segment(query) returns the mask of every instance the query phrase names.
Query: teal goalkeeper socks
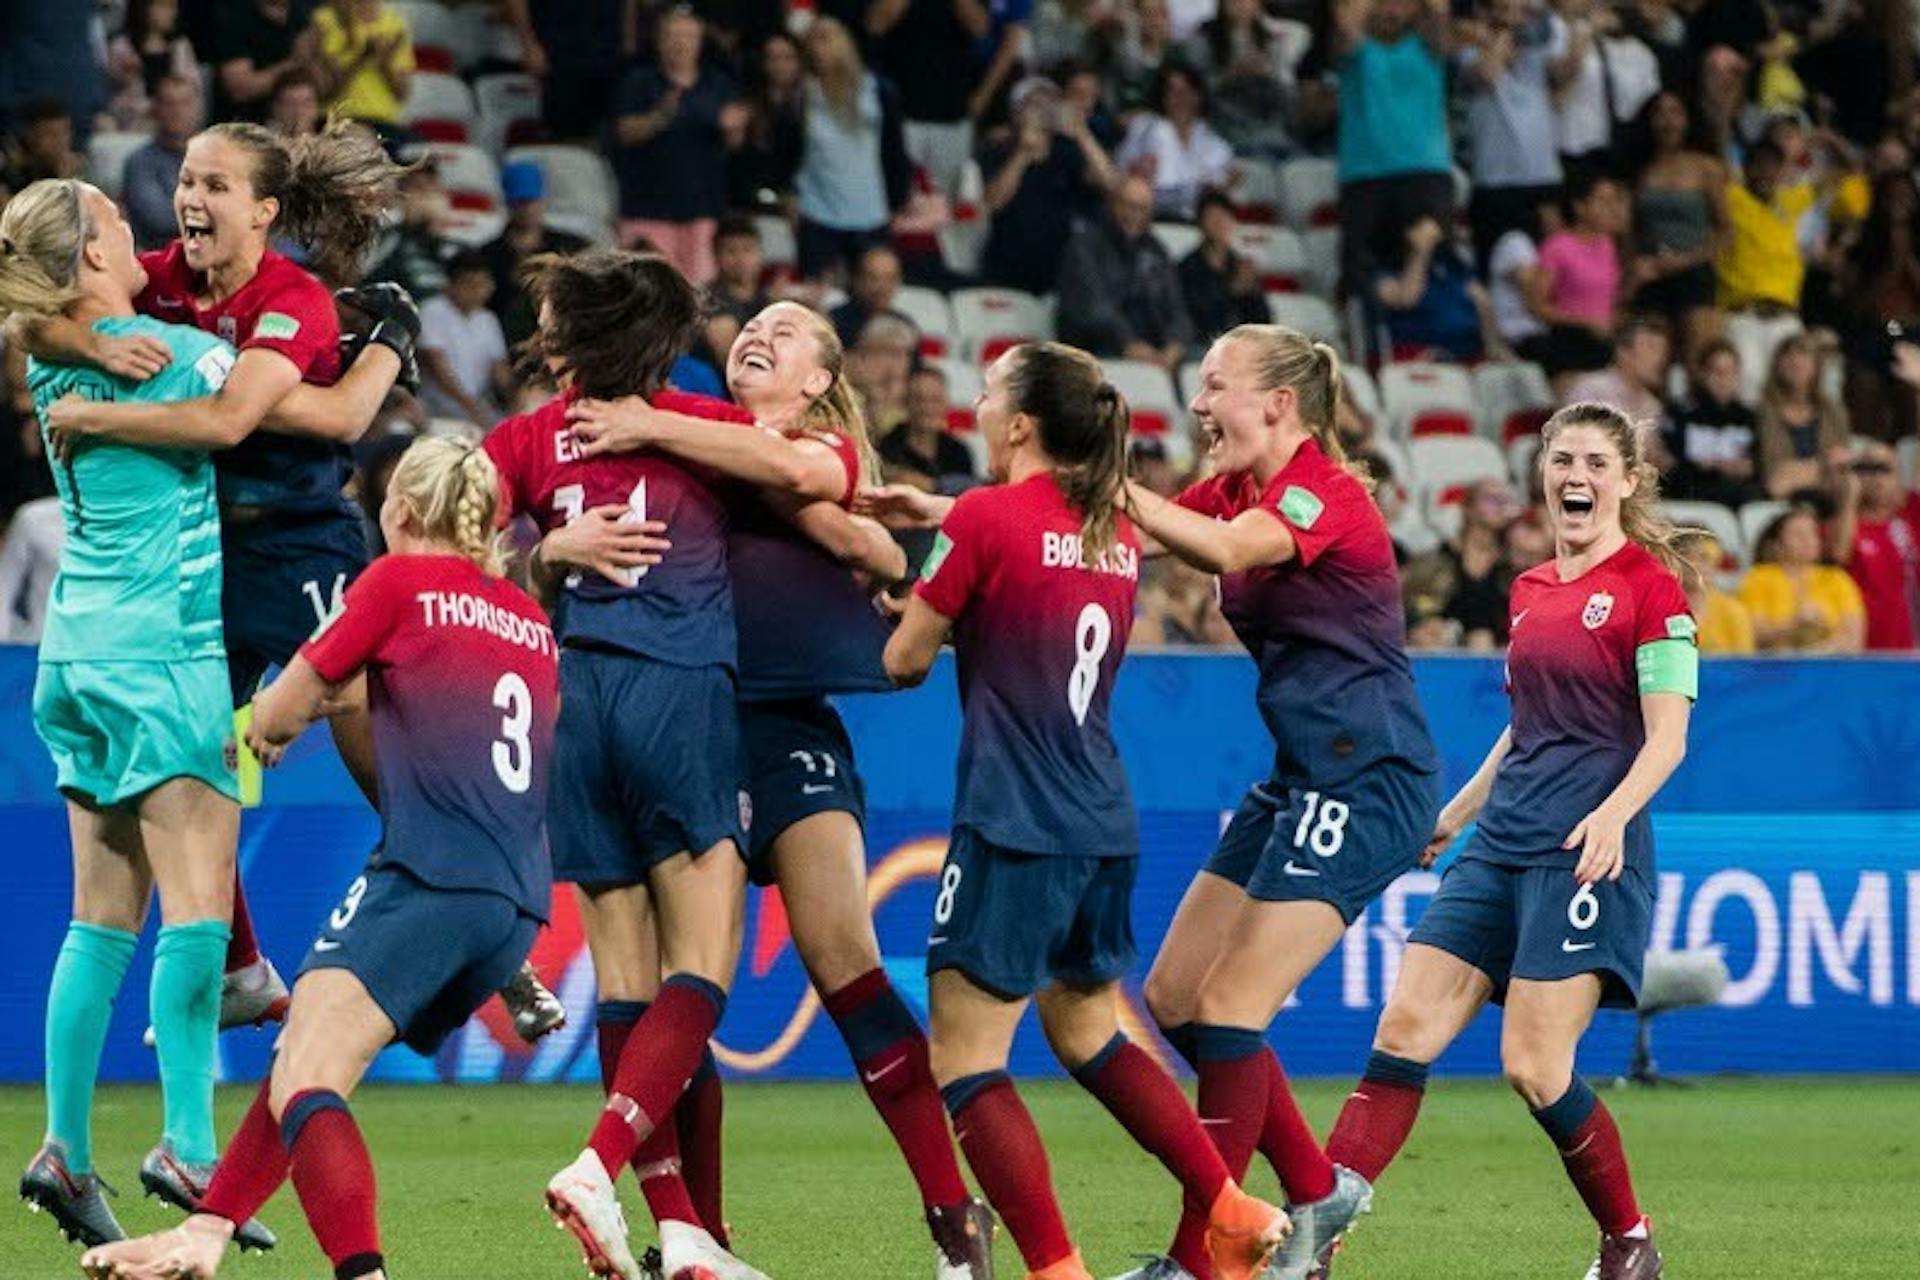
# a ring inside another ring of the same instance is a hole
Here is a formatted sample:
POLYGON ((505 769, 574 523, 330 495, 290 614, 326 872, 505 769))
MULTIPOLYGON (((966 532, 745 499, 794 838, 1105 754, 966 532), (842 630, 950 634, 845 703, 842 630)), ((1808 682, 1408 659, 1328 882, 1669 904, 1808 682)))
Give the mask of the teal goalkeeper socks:
POLYGON ((213 919, 163 926, 158 935, 150 992, 150 1011, 155 1033, 164 1110, 164 1135, 178 1158, 189 1163, 211 1163, 218 1157, 212 1110, 216 1042, 224 962, 231 931, 227 920, 213 919))
POLYGON ((91 1106, 99 1064, 116 996, 136 949, 137 935, 117 929, 75 921, 71 923, 57 958, 49 991, 45 1029, 46 1091, 48 1111, 48 1139, 64 1145, 68 1167, 76 1176, 92 1172, 91 1106))

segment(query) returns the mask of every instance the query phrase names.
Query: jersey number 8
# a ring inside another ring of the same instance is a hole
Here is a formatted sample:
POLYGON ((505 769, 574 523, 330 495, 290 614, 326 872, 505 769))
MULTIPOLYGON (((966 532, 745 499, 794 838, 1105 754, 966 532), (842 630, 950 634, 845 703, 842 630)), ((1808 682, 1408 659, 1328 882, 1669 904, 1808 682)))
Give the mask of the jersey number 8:
POLYGON ((1076 656, 1068 684, 1068 700, 1077 724, 1084 724, 1097 688, 1101 662, 1110 647, 1112 636, 1112 624, 1105 609, 1097 603, 1089 603, 1082 610, 1075 625, 1076 656))
POLYGON ((503 785, 512 793, 521 794, 527 792, 532 782, 532 754, 529 734, 532 718, 532 701, 530 691, 523 677, 515 672, 507 672, 500 677, 493 690, 492 704, 504 712, 499 739, 493 742, 491 753, 493 765, 503 785))

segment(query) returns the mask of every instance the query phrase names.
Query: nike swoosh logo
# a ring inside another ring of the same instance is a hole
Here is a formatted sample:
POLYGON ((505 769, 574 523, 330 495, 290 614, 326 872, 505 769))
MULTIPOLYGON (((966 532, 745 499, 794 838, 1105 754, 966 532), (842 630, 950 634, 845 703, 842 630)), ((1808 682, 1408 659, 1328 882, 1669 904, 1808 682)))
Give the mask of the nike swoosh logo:
POLYGON ((945 942, 949 939, 944 935, 935 936, 929 937, 928 942, 929 946, 940 944, 945 942))
POLYGON ((1524 609, 1510 619, 1510 629, 1517 628, 1530 612, 1530 609, 1524 609))
POLYGON ((318 939, 313 945, 314 950, 320 952, 330 952, 337 949, 341 946, 341 942, 324 939, 318 939))
POLYGON ((1299 877, 1318 877, 1322 874, 1318 869, 1298 866, 1290 858, 1284 865, 1283 870, 1287 875, 1299 877))
POLYGON ((875 1071, 863 1072, 863 1079, 870 1084, 876 1082, 900 1066, 907 1060, 903 1057, 895 1060, 887 1065, 875 1071))
POLYGON ((833 784, 802 784, 802 794, 809 796, 834 790, 833 784))
POLYGON ((1232 1122, 1230 1118, 1217 1118, 1199 1117, 1199 1121, 1203 1126, 1227 1124, 1232 1122))
POLYGON ((1595 942, 1575 943, 1570 939, 1564 939, 1560 948, 1566 953, 1575 953, 1591 949, 1597 945, 1595 942))

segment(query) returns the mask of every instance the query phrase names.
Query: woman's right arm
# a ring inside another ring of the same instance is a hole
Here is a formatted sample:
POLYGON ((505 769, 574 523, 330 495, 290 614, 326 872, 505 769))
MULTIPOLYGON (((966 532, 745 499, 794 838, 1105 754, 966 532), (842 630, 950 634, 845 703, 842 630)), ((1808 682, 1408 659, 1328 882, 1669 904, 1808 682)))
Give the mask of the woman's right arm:
POLYGON ((70 394, 47 409, 48 429, 57 436, 103 436, 126 443, 156 447, 215 449, 232 447, 248 436, 282 398, 300 382, 300 370, 285 357, 262 347, 241 352, 220 390, 215 395, 164 403, 91 401, 70 394))
POLYGON ((815 440, 789 438, 775 431, 656 409, 639 397, 614 401, 580 400, 568 410, 585 457, 652 447, 755 485, 813 500, 840 501, 848 490, 846 467, 832 450, 815 440))
POLYGON ((142 382, 162 371, 172 360, 172 350, 163 339, 146 335, 104 335, 86 324, 64 316, 53 316, 10 323, 9 332, 32 357, 55 363, 87 365, 131 381, 142 382))
POLYGON ((1206 572, 1221 575, 1284 563, 1297 554, 1297 544, 1288 526, 1277 515, 1257 510, 1244 511, 1229 521, 1219 520, 1181 506, 1131 481, 1124 488, 1119 502, 1137 526, 1179 559, 1206 572))

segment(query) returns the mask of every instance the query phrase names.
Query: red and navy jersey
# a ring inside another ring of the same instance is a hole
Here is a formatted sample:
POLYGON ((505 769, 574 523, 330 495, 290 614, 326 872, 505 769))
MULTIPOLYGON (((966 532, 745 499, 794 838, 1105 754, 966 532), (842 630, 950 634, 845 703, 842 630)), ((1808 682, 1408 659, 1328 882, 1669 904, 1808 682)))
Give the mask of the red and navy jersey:
MULTIPOLYGON (((892 688, 881 657, 891 629, 845 566, 756 498, 747 495, 735 507, 735 521, 729 547, 739 645, 739 687, 741 700, 752 702, 856 692, 883 692, 892 688)), ((805 434, 832 449, 846 471, 841 506, 850 506, 858 485, 860 458, 857 442, 844 434, 818 431, 805 434)))
POLYGON ((1139 575, 1140 547, 1132 525, 1120 517, 1114 547, 1094 565, 1085 564, 1080 532, 1082 522, 1049 472, 1015 484, 974 489, 959 498, 943 522, 917 595, 953 624, 963 716, 954 822, 1009 850, 1021 853, 1105 857, 1134 856, 1139 843, 1131 789, 1110 730, 1109 701, 1131 628, 1139 575))
POLYGON ((1298 553, 1284 563, 1221 576, 1219 587, 1223 614, 1258 665, 1258 709, 1276 742, 1276 777, 1291 786, 1324 787, 1347 781, 1380 761, 1398 759, 1421 771, 1437 770, 1438 761, 1406 656, 1404 623, 1395 557, 1386 525, 1363 485, 1309 439, 1263 489, 1249 471, 1218 474, 1192 486, 1175 499, 1186 508, 1227 521, 1256 508, 1287 525, 1298 553))
POLYGON ((511 899, 525 913, 544 920, 549 909, 552 872, 543 827, 559 690, 556 640, 539 605, 511 583, 485 574, 467 558, 451 555, 388 555, 377 560, 347 588, 342 606, 300 651, 325 681, 339 682, 367 670, 384 833, 380 855, 435 888, 490 891, 511 899))
MULTIPOLYGON (((506 514, 526 513, 544 533, 603 505, 625 505, 636 520, 664 521, 672 549, 661 564, 636 570, 628 581, 614 581, 590 572, 570 578, 556 608, 555 625, 563 641, 583 640, 682 666, 735 663, 736 639, 728 561, 729 514, 704 473, 652 449, 584 458, 565 414, 576 395, 568 391, 530 412, 501 422, 484 443, 500 474, 506 514)), ((654 407, 698 417, 751 424, 751 415, 726 401, 663 391, 650 398, 654 407)))
MULTIPOLYGON (((164 249, 140 255, 149 278, 135 305, 142 314, 215 334, 243 352, 257 348, 272 350, 292 361, 306 383, 331 386, 341 374, 338 315, 331 294, 315 277, 269 248, 253 278, 228 299, 202 310, 195 301, 203 282, 189 267, 177 240, 164 249)), ((353 511, 342 490, 352 466, 350 450, 332 442, 258 430, 232 449, 214 454, 222 506, 251 506, 291 513, 353 511)))
MULTIPOLYGON (((1563 850, 1564 839, 1620 784, 1645 741, 1638 662, 1642 645, 1666 641, 1693 642, 1695 628, 1683 588, 1675 575, 1638 543, 1632 542, 1578 578, 1563 583, 1552 560, 1518 577, 1511 592, 1507 686, 1511 701, 1511 748, 1500 765, 1465 856, 1506 864, 1574 866, 1580 850, 1563 850)), ((1630 819, 1625 832, 1626 865, 1651 875, 1653 855, 1649 818, 1644 810, 1630 819)))

